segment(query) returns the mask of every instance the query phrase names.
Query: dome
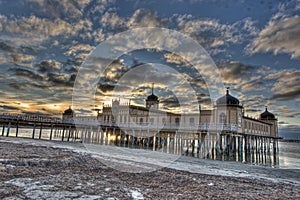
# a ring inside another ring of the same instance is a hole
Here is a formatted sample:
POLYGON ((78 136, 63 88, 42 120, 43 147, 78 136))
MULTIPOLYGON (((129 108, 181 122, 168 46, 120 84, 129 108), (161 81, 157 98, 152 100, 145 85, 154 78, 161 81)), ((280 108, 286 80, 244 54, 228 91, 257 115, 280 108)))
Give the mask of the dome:
POLYGON ((158 99, 158 98, 155 94, 154 96, 153 90, 154 92, 154 83, 152 83, 152 94, 147 97, 147 101, 150 101, 148 100, 153 101, 157 101, 158 99))
POLYGON ((224 104, 229 105, 227 104, 232 105, 239 105, 239 101, 238 99, 234 97, 229 94, 229 89, 226 90, 226 95, 223 96, 218 99, 217 99, 216 103, 220 105, 226 105, 224 104))
POLYGON ((158 97, 156 95, 152 94, 148 96, 147 99, 148 100, 152 100, 157 101, 158 99, 158 97))
POLYGON ((274 114, 273 114, 267 110, 267 106, 265 110, 260 116, 260 118, 264 120, 272 119, 270 120, 275 119, 276 119, 274 114))
POLYGON ((64 111, 64 115, 72 115, 73 113, 73 109, 72 111, 71 107, 68 107, 70 108, 64 111))

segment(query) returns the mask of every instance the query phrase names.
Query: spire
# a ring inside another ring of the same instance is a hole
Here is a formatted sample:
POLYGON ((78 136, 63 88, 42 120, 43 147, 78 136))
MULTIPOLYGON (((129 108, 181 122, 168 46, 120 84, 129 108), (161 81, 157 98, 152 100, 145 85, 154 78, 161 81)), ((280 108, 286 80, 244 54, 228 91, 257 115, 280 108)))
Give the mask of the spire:
POLYGON ((154 83, 152 83, 152 94, 153 96, 154 87, 154 83))
POLYGON ((265 111, 267 111, 267 106, 265 106, 265 111))
POLYGON ((226 93, 228 96, 229 92, 230 87, 226 87, 226 93))

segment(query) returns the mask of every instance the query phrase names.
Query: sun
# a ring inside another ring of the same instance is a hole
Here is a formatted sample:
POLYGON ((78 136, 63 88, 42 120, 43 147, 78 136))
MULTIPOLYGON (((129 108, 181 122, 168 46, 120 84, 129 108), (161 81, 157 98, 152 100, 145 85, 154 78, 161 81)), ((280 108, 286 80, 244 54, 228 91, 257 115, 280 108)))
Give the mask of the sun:
POLYGON ((22 103, 24 102, 20 103, 19 102, 20 107, 26 108, 30 108, 30 105, 27 103, 22 103))

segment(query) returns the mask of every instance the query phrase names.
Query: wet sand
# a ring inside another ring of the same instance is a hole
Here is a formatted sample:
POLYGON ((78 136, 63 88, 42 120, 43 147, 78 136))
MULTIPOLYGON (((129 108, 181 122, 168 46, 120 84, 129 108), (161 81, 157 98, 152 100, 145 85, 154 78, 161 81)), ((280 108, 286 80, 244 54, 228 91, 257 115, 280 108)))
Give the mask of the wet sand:
MULTIPOLYGON (((300 199, 300 178, 299 169, 276 169, 239 163, 214 161, 188 157, 181 157, 172 163, 166 168, 162 168, 144 173, 135 173, 123 172, 115 169, 103 162, 105 155, 89 153, 81 143, 66 143, 14 138, 8 138, 0 137, 0 199, 125 199, 300 199)), ((111 158, 111 160, 120 163, 120 158, 111 158)))

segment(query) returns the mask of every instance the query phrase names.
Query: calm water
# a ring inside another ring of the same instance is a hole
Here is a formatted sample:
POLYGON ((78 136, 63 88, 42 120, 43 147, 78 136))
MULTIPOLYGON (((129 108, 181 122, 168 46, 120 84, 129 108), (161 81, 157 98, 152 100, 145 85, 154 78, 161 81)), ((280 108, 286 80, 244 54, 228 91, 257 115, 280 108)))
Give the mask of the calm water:
MULTIPOLYGON (((300 169, 300 142, 279 142, 279 165, 275 167, 290 169, 300 169)), ((19 137, 23 137, 30 138, 32 137, 32 129, 28 129, 20 128, 19 131, 19 137)), ((49 139, 50 134, 50 130, 44 129, 42 132, 41 138, 44 139, 49 139)), ((53 140, 61 140, 61 136, 57 135, 53 132, 53 140)), ((11 128, 9 136, 15 136, 15 128, 11 128)), ((38 128, 35 132, 35 138, 39 138, 39 131, 38 128)), ((257 161, 257 157, 253 159, 256 160, 256 162, 254 163, 260 164, 262 163, 257 161)), ((262 164, 266 165, 266 162, 262 164)), ((6 133, 5 131, 5 135, 6 137, 6 133)), ((2 127, 1 130, 2 132, 2 127)))
POLYGON ((300 169, 300 142, 279 142, 279 167, 282 168, 296 169, 300 169))

